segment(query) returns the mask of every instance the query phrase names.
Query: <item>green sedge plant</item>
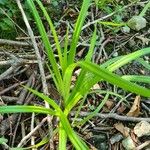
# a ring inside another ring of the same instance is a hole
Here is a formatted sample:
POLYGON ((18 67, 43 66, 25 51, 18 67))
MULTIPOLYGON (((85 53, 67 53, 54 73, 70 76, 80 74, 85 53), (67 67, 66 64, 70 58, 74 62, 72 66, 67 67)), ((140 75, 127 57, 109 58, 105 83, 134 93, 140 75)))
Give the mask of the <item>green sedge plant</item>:
MULTIPOLYGON (((40 0, 35 0, 35 2, 32 0, 27 0, 29 7, 33 13, 34 18, 43 42, 47 57, 50 64, 49 69, 53 79, 55 86, 61 97, 61 102, 62 106, 58 105, 55 100, 40 92, 35 90, 28 87, 24 87, 26 88, 44 101, 48 102, 51 107, 49 109, 42 106, 20 106, 16 105, 12 106, 0 106, 0 113, 35 113, 46 114, 58 117, 59 119, 58 131, 59 137, 59 143, 58 150, 66 150, 66 145, 68 140, 72 143, 73 147, 78 150, 86 150, 90 149, 88 145, 75 131, 74 128, 75 125, 70 121, 68 116, 72 110, 77 104, 80 100, 82 105, 87 95, 91 93, 90 89, 98 82, 105 81, 117 86, 127 91, 129 91, 145 97, 150 97, 150 90, 135 83, 140 82, 149 83, 149 77, 145 76, 130 75, 126 76, 121 76, 114 73, 114 71, 127 64, 132 62, 132 61, 136 60, 144 66, 146 62, 140 57, 141 57, 150 53, 150 47, 139 50, 127 55, 113 58, 100 65, 96 64, 92 62, 92 57, 96 43, 97 36, 96 31, 96 26, 91 39, 90 46, 86 56, 83 60, 79 61, 75 61, 76 50, 79 39, 80 34, 86 17, 88 13, 88 9, 91 3, 91 0, 84 0, 78 17, 75 26, 70 46, 69 44, 69 29, 67 29, 65 38, 64 43, 64 47, 61 47, 60 42, 58 37, 54 26, 51 19, 43 5, 40 0), (58 60, 56 60, 50 41, 48 37, 40 16, 36 8, 37 4, 39 6, 42 12, 48 23, 54 39, 57 51, 58 56, 58 60), (81 70, 73 86, 71 80, 73 75, 76 68, 81 68, 81 70)), ((106 94, 103 100, 94 112, 93 111, 90 115, 77 124, 79 125, 83 124, 94 116, 103 106, 107 100, 109 96, 110 92, 106 92, 106 94)), ((149 69, 150 68, 149 64, 146 64, 146 68, 149 69)), ((78 115, 80 110, 82 106, 80 106, 78 110, 78 115)))

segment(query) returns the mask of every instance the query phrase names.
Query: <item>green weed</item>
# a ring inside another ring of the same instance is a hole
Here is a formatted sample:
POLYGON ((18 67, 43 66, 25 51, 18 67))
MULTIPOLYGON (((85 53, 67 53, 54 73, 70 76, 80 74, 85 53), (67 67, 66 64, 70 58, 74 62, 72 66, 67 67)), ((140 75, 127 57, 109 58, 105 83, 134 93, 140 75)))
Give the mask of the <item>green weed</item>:
MULTIPOLYGON (((138 85, 134 82, 140 82, 149 83, 149 77, 145 76, 138 76, 130 75, 121 77, 113 72, 119 68, 133 61, 138 59, 138 61, 144 64, 139 58, 150 53, 150 48, 145 48, 124 56, 120 56, 114 59, 111 59, 101 65, 94 64, 91 60, 93 55, 94 49, 96 43, 97 35, 96 33, 97 31, 96 27, 95 27, 88 52, 84 60, 76 62, 75 59, 76 50, 80 35, 82 27, 84 23, 91 0, 84 0, 81 9, 80 13, 77 20, 71 42, 70 48, 67 47, 69 42, 68 36, 69 28, 66 33, 66 38, 64 43, 64 47, 60 46, 58 37, 54 26, 51 19, 46 10, 40 1, 41 0, 35 0, 36 3, 40 8, 48 23, 54 38, 55 43, 59 60, 57 62, 54 55, 52 47, 48 37, 41 19, 33 1, 31 0, 26 0, 29 6, 33 13, 33 15, 44 45, 50 65, 49 67, 56 87, 61 97, 62 103, 63 106, 59 106, 54 100, 47 96, 35 90, 28 87, 24 87, 26 88, 40 98, 49 103, 52 108, 48 109, 42 106, 0 106, 0 113, 15 113, 19 112, 28 113, 34 113, 47 114, 58 117, 60 122, 58 126, 59 140, 59 150, 66 150, 67 139, 69 138, 75 149, 80 150, 85 150, 89 148, 85 142, 74 130, 74 126, 68 118, 69 113, 76 105, 79 101, 85 99, 88 94, 90 93, 90 89, 98 82, 102 81, 106 81, 123 89, 137 94, 146 97, 150 97, 150 90, 138 85), (71 79, 75 69, 80 67, 81 70, 73 88, 71 90, 72 84, 71 79), (142 77, 145 80, 141 80, 142 77)), ((91 113, 88 117, 81 121, 78 125, 82 125, 83 124, 94 116, 103 106, 107 100, 110 94, 106 92, 106 95, 104 99, 93 113, 91 113)), ((78 114, 80 110, 79 108, 78 114)))

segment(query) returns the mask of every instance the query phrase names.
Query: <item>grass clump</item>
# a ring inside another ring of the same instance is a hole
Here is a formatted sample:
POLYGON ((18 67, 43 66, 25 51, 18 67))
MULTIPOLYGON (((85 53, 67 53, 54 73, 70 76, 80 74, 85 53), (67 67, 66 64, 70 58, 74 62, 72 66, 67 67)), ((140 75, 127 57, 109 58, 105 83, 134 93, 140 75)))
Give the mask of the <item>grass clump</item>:
MULTIPOLYGON (((88 9, 92 0, 84 0, 75 26, 70 46, 68 46, 69 40, 68 36, 69 28, 66 33, 66 38, 64 43, 64 47, 61 47, 56 31, 51 19, 43 5, 40 0, 35 0, 35 2, 40 8, 50 27, 55 43, 57 51, 58 56, 58 60, 57 62, 50 42, 43 24, 38 12, 33 1, 31 0, 27 0, 30 9, 32 10, 34 18, 43 42, 48 59, 50 63, 49 69, 53 79, 55 86, 61 97, 62 105, 60 106, 52 99, 46 95, 28 87, 24 87, 45 101, 48 102, 51 107, 49 109, 42 106, 0 106, 0 113, 19 113, 17 112, 29 113, 36 112, 34 113, 48 114, 59 118, 59 123, 57 128, 59 135, 59 150, 66 150, 68 137, 74 147, 78 150, 85 150, 89 148, 85 141, 75 132, 74 127, 68 117, 71 111, 79 101, 85 99, 88 94, 89 94, 90 90, 97 82, 106 81, 123 89, 146 97, 150 97, 150 90, 134 83, 139 82, 149 83, 149 77, 145 76, 138 76, 130 75, 121 77, 113 72, 124 65, 129 63, 134 60, 136 60, 140 57, 150 53, 150 48, 145 48, 124 56, 109 60, 103 64, 99 65, 94 63, 91 61, 96 43, 97 36, 96 31, 96 25, 95 27, 88 52, 84 60, 76 62, 75 60, 76 50, 83 24, 88 13, 88 9), (75 83, 71 89, 72 85, 71 79, 75 69, 80 67, 81 70, 75 83), (145 80, 141 80, 142 77, 145 80)), ((103 106, 110 95, 107 92, 105 98, 95 111, 82 121, 81 124, 83 124, 94 116, 103 106)))

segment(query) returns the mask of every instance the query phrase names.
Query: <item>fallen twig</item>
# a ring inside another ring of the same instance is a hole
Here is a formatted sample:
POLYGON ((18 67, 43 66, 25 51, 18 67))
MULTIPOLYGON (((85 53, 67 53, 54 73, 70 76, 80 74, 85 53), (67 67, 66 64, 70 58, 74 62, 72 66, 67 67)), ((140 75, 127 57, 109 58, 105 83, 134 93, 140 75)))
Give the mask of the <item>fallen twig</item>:
POLYGON ((4 79, 9 75, 13 73, 17 66, 15 65, 12 66, 6 70, 6 71, 1 74, 0 75, 0 81, 4 79))
MULTIPOLYGON (((114 113, 106 114, 98 113, 95 115, 95 117, 99 117, 103 119, 109 119, 109 118, 118 120, 123 121, 137 122, 144 121, 150 122, 150 118, 145 118, 137 117, 139 118, 135 117, 131 117, 118 115, 119 114, 114 113)), ((82 111, 78 114, 81 116, 85 117, 89 115, 91 113, 89 112, 84 112, 82 111)), ((73 116, 77 113, 74 111, 72 111, 71 114, 73 116)))
POLYGON ((149 146, 150 144, 150 140, 148 141, 147 141, 142 144, 135 149, 137 150, 141 150, 147 146, 149 146))
MULTIPOLYGON (((37 60, 33 60, 21 59, 20 62, 20 64, 32 64, 37 63, 37 60)), ((0 66, 10 65, 14 63, 14 60, 3 60, 5 61, 0 61, 0 66)))
POLYGON ((27 46, 27 47, 31 46, 29 43, 25 42, 16 41, 4 39, 0 39, 0 45, 6 45, 19 46, 27 46))
MULTIPOLYGON (((45 95, 49 95, 48 88, 46 81, 45 71, 44 70, 42 58, 40 54, 40 52, 38 46, 36 42, 36 40, 34 36, 34 34, 31 27, 29 23, 26 15, 21 4, 20 0, 16 0, 18 6, 21 12, 22 16, 27 28, 29 36, 31 37, 31 40, 35 51, 35 55, 36 53, 38 63, 41 76, 43 91, 43 92, 45 95)), ((52 116, 51 118, 48 114, 47 120, 48 122, 50 135, 52 135, 52 130, 53 132, 52 126, 52 122, 51 124, 52 116)), ((45 106, 46 108, 50 108, 49 104, 45 101, 45 106)))
POLYGON ((6 88, 4 90, 0 91, 0 95, 2 95, 11 90, 17 87, 21 84, 24 84, 28 81, 21 81, 23 82, 13 84, 13 85, 6 88))
POLYGON ((1 97, 3 101, 8 103, 13 102, 17 102, 18 101, 18 97, 14 97, 10 96, 12 97, 8 96, 1 96, 1 97))
MULTIPOLYGON (((4 135, 7 130, 8 128, 9 130, 10 124, 13 125, 15 124, 18 117, 18 114, 12 114, 10 117, 4 120, 0 123, 0 134, 3 135, 4 135)), ((22 105, 26 97, 26 94, 29 92, 25 89, 23 89, 20 94, 18 98, 17 104, 18 104, 22 105)), ((27 86, 31 86, 34 76, 34 74, 32 74, 29 79, 26 85, 27 86)))
POLYGON ((36 131, 44 124, 47 119, 47 117, 45 117, 34 129, 23 138, 20 142, 17 147, 21 147, 27 139, 31 137, 35 132, 36 131))

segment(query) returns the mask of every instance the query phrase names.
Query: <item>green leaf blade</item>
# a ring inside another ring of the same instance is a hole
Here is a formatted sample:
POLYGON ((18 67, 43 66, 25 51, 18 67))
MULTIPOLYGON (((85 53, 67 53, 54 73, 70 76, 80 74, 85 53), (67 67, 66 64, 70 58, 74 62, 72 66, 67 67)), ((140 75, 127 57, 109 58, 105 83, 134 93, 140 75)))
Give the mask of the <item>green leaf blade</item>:
POLYGON ((91 0, 84 0, 82 6, 81 11, 80 9, 80 13, 77 20, 75 27, 73 36, 70 49, 68 59, 68 65, 72 64, 73 63, 76 51, 76 48, 78 43, 79 37, 84 21, 87 14, 87 11, 89 7, 91 0))
POLYGON ((79 65, 85 69, 88 69, 86 70, 90 71, 96 75, 100 77, 106 81, 114 85, 116 85, 124 89, 124 90, 131 91, 133 93, 139 94, 146 97, 150 97, 150 90, 143 87, 137 85, 121 78, 121 77, 115 74, 114 74, 107 70, 98 66, 98 65, 88 62, 80 62, 79 65))
POLYGON ((23 106, 19 105, 14 105, 16 106, 1 106, 0 109, 0 113, 34 113, 32 112, 37 113, 46 114, 55 115, 57 114, 54 110, 45 108, 44 107, 36 106, 27 106, 21 105, 23 106))
POLYGON ((49 60, 51 64, 56 77, 58 84, 59 82, 60 88, 62 85, 62 78, 60 73, 59 68, 56 62, 56 61, 51 45, 49 41, 49 39, 45 30, 44 26, 40 17, 34 4, 32 0, 27 0, 27 2, 33 13, 34 18, 37 24, 38 29, 42 38, 42 40, 44 44, 47 54, 49 60))

